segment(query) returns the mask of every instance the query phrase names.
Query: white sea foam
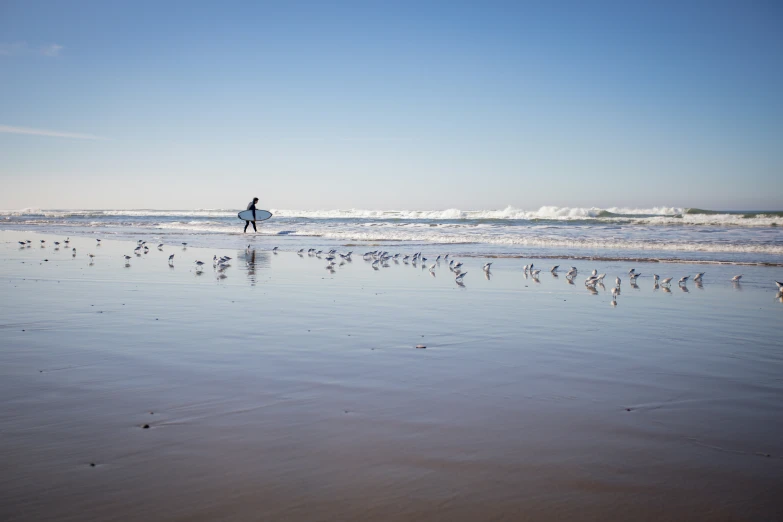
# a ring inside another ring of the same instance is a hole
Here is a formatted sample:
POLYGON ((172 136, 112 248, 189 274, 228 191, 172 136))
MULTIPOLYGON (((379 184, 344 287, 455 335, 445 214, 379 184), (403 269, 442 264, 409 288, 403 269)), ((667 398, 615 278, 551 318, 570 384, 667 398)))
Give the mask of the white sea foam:
POLYGON ((608 251, 622 250, 685 252, 736 253, 751 253, 777 255, 783 256, 783 245, 756 244, 708 243, 613 239, 573 239, 557 237, 523 236, 471 234, 469 235, 444 235, 400 232, 380 233, 338 232, 325 231, 321 236, 325 238, 346 241, 376 242, 381 241, 418 242, 440 244, 462 244, 477 243, 499 245, 608 251))
POLYGON ((536 210, 522 210, 509 206, 501 210, 462 210, 453 208, 442 210, 375 210, 353 209, 317 210, 296 210, 272 209, 273 214, 280 217, 299 217, 317 219, 389 219, 412 220, 519 220, 552 219, 568 220, 597 218, 605 212, 627 215, 674 215, 682 213, 683 209, 663 207, 645 209, 623 208, 615 207, 604 209, 594 207, 588 208, 544 206, 536 210))
MULTIPOLYGON (((448 230, 423 226, 398 226, 382 223, 374 227, 365 224, 349 227, 327 227, 315 226, 301 227, 291 231, 283 225, 265 225, 259 228, 261 235, 277 235, 284 231, 291 236, 321 237, 332 240, 356 242, 410 242, 436 244, 478 244, 523 247, 537 247, 553 249, 574 249, 596 251, 622 250, 676 252, 731 253, 747 253, 783 256, 783 244, 693 241, 689 236, 681 240, 643 239, 587 234, 582 237, 566 237, 549 234, 530 233, 523 235, 503 227, 488 229, 474 225, 454 227, 448 230)), ((242 231, 238 226, 163 223, 155 226, 156 229, 197 233, 237 233, 242 231)))

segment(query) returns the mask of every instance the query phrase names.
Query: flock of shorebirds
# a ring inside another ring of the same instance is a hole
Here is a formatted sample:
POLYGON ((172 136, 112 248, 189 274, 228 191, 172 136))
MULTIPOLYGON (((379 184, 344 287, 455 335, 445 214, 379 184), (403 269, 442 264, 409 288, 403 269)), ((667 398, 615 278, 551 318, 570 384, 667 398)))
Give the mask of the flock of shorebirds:
MULTIPOLYGON (((438 255, 431 264, 427 264, 428 259, 420 252, 406 255, 377 250, 363 253, 362 258, 371 263, 372 268, 376 270, 389 267, 391 263, 397 263, 410 264, 416 267, 420 264, 422 269, 428 269, 433 276, 442 263, 448 262, 447 268, 454 275, 455 281, 459 286, 464 286, 464 279, 468 272, 463 270, 463 263, 452 258, 450 260, 450 254, 438 255)), ((296 253, 301 257, 306 256, 325 259, 328 263, 325 268, 334 274, 335 267, 351 261, 352 252, 340 253, 333 249, 326 251, 311 248, 307 250, 301 249, 296 253)), ((597 270, 592 270, 591 275, 584 280, 585 287, 592 292, 596 292, 598 287, 605 288, 604 281, 606 274, 598 274, 597 270)), ((686 283, 690 280, 701 286, 705 272, 700 272, 693 276, 687 275, 680 278, 676 284, 681 288, 687 291, 686 283)), ((674 277, 662 278, 657 274, 652 274, 655 289, 662 288, 666 290, 671 287, 674 277)), ((531 263, 523 267, 524 275, 537 281, 542 271, 531 263)), ((615 279, 615 285, 611 290, 613 306, 619 296, 622 280, 618 275, 615 279)), ((572 285, 578 275, 578 267, 571 266, 564 277, 572 285)), ((632 287, 638 288, 636 281, 642 274, 632 268, 627 274, 632 287)), ((482 270, 488 279, 491 275, 492 261, 483 265, 482 270)), ((548 270, 554 277, 558 277, 561 272, 560 265, 554 265, 548 270)), ((738 285, 744 275, 740 274, 732 277, 731 282, 738 285)), ((779 292, 783 292, 783 282, 776 281, 779 292)), ((273 251, 278 251, 276 246, 273 251)))
MULTIPOLYGON (((428 270, 433 277, 442 263, 447 263, 448 270, 453 274, 456 284, 464 287, 464 279, 467 273, 462 262, 450 257, 450 254, 439 255, 429 264, 421 252, 410 254, 392 254, 387 251, 376 250, 363 253, 362 259, 370 263, 374 271, 389 267, 391 263, 402 263, 428 270)), ((334 249, 326 251, 311 248, 306 250, 302 248, 296 252, 300 257, 307 256, 327 261, 326 269, 334 274, 336 267, 352 261, 353 252, 341 253, 334 249)), ((604 288, 605 273, 599 275, 595 269, 584 281, 585 288, 595 293, 597 287, 604 288)), ((212 261, 212 265, 219 278, 225 277, 224 272, 231 264, 232 257, 214 255, 212 261)), ((694 281, 698 286, 702 284, 705 272, 700 272, 693 276, 688 275, 681 277, 676 284, 685 290, 688 281, 694 281)), ((668 289, 674 281, 673 277, 662 278, 657 274, 652 274, 655 289, 661 288, 668 289)), ((530 277, 537 281, 542 271, 531 263, 523 267, 525 277, 530 277)), ((150 252, 146 241, 138 240, 133 254, 138 258, 150 252)), ((620 293, 622 280, 618 275, 611 290, 613 306, 620 293)), ((571 266, 564 276, 569 283, 573 285, 578 273, 577 267, 571 266)), ((632 287, 637 288, 636 281, 642 274, 632 268, 627 274, 632 287)), ((66 238, 62 243, 57 240, 52 243, 57 251, 62 247, 69 248, 70 239, 66 238)), ((490 278, 492 262, 486 262, 482 268, 485 277, 490 278)), ((548 270, 555 278, 561 273, 560 265, 554 265, 548 270)), ((206 263, 196 259, 196 271, 201 272, 206 263)), ((739 283, 744 275, 740 274, 732 277, 730 281, 735 284, 739 283)), ((33 243, 29 240, 18 242, 22 248, 29 248, 33 243)), ((132 256, 124 254, 125 266, 129 267, 132 256)), ((779 292, 783 294, 783 282, 775 281, 779 292)), ((168 256, 168 265, 173 266, 175 253, 168 256)), ((94 262, 95 254, 89 253, 90 265, 94 262)), ((164 244, 157 244, 158 251, 163 251, 164 244)), ((46 248, 46 240, 40 240, 41 247, 46 248)), ((247 245, 246 254, 250 253, 252 249, 251 245, 247 245)), ((276 255, 279 249, 275 246, 271 251, 276 255)), ((76 258, 76 248, 72 248, 72 256, 76 258)), ((101 246, 101 239, 96 239, 96 246, 101 246)), ((183 250, 187 248, 187 242, 181 243, 183 250)))

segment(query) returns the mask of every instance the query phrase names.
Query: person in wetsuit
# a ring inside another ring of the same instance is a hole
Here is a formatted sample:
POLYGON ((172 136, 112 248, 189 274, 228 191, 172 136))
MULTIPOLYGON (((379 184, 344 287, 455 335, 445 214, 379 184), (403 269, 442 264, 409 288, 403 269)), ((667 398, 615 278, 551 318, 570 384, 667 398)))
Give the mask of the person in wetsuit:
POLYGON ((252 210, 253 214, 253 221, 247 221, 244 228, 244 232, 246 233, 248 226, 252 223, 254 231, 257 232, 255 221, 256 213, 256 204, 259 200, 259 198, 255 197, 252 202, 247 205, 247 210, 252 210))

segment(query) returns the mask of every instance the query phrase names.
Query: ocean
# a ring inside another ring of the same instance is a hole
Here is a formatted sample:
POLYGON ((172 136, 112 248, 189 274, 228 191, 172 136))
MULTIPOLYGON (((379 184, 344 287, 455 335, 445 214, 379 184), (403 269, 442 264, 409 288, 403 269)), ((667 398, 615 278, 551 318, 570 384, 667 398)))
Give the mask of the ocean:
POLYGON ((244 223, 236 218, 237 209, 157 210, 51 210, 31 209, 0 211, 0 229, 113 239, 145 239, 152 242, 222 248, 243 248, 249 243, 263 241, 282 250, 341 247, 372 250, 379 248, 395 252, 450 253, 454 255, 536 258, 587 259, 740 264, 783 266, 783 211, 715 211, 702 209, 662 207, 649 209, 542 207, 537 210, 523 210, 509 207, 501 210, 361 210, 297 210, 271 209, 273 218, 260 224, 258 235, 242 233, 244 223))

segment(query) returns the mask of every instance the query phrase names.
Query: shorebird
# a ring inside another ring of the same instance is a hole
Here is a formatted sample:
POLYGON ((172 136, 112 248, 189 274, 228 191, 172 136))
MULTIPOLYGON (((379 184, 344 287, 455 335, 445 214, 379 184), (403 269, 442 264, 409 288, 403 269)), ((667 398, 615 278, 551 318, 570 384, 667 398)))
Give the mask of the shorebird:
POLYGON ((434 272, 435 269, 437 265, 438 264, 434 263, 429 267, 429 271, 432 272, 434 272))
POLYGON ((532 277, 537 279, 541 271, 540 269, 534 269, 536 270, 531 270, 530 273, 532 277))
POLYGON ((488 262, 490 263, 486 263, 483 267, 484 272, 489 272, 491 268, 492 262, 488 262))
POLYGON ((97 239, 96 237, 96 241, 99 245, 101 243, 101 239, 97 239))
POLYGON ((126 264, 129 264, 129 262, 131 258, 131 256, 125 255, 124 254, 125 261, 126 259, 126 264))
POLYGON ((24 247, 25 245, 26 247, 26 243, 23 241, 18 241, 19 244, 24 247))
POLYGON ((550 270, 551 273, 554 273, 558 271, 559 265, 554 265, 550 270))
POLYGON ((90 257, 91 263, 94 260, 95 256, 94 254, 88 254, 89 259, 90 257))
POLYGON ((201 270, 204 264, 204 262, 198 260, 194 262, 196 263, 197 270, 201 270))
POLYGON ((669 285, 671 282, 673 278, 669 277, 670 278, 666 278, 661 281, 661 285, 669 285))
POLYGON ((67 245, 69 244, 69 237, 67 237, 65 241, 64 239, 64 244, 67 245))
POLYGON ((463 272, 456 275, 455 280, 458 284, 461 284, 463 281, 464 276, 467 275, 467 272, 463 272))
POLYGON ((276 253, 278 251, 278 247, 274 247, 272 250, 272 252, 276 253))
POLYGON ((659 280, 659 275, 657 274, 653 274, 654 281, 656 284, 659 280))
POLYGON ((615 280, 616 287, 620 287, 621 283, 621 280, 618 275, 615 280))
POLYGON ((172 264, 175 256, 174 254, 171 254, 168 259, 168 263, 171 264, 172 264))
POLYGON ((689 278, 689 276, 684 276, 678 280, 678 285, 682 285, 687 283, 687 281, 689 278))
POLYGON ((41 246, 44 247, 45 245, 45 240, 40 240, 41 246))
POLYGON ((615 288, 612 288, 611 292, 613 300, 615 300, 620 291, 619 290, 617 287, 613 287, 615 288))
POLYGON ((633 269, 629 270, 628 274, 630 275, 634 273, 635 271, 635 269, 631 268, 633 269))
POLYGON ((701 273, 697 273, 697 274, 693 279, 694 282, 701 282, 702 280, 703 275, 705 275, 705 272, 699 272, 701 273))
POLYGON ((733 282, 739 282, 742 277, 744 277, 741 275, 736 275, 730 280, 733 282))
POLYGON ((596 277, 598 273, 596 269, 593 269, 591 273, 591 276, 596 277))
POLYGON ((777 286, 779 290, 783 291, 783 282, 775 281, 777 286))
POLYGON ((165 244, 161 243, 157 245, 157 247, 158 249, 162 249, 164 245, 165 244))
POLYGON ((604 272, 603 274, 599 274, 597 277, 597 279, 599 283, 603 283, 603 281, 606 275, 604 272))

